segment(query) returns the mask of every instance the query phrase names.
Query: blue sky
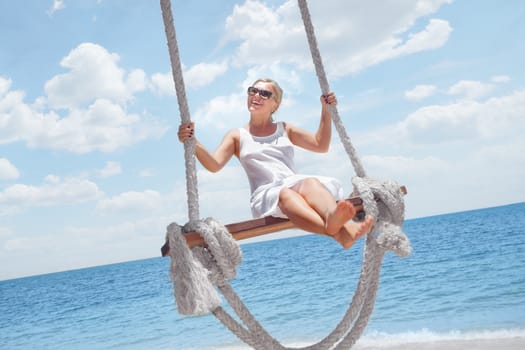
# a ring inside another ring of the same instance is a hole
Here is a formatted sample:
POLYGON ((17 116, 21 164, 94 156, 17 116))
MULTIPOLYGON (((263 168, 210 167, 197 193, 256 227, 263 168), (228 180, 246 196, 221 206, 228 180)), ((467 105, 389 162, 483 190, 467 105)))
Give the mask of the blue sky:
MULTIPOLYGON (((0 279, 4 279, 158 256, 168 223, 186 223, 187 216, 183 148, 175 138, 179 120, 159 2, 154 1, 100 0, 58 1, 0 1, 0 220, 0 279)), ((521 1, 449 1, 445 0, 365 1, 327 0, 310 2, 310 10, 330 85, 339 97, 339 113, 369 176, 394 180, 408 187, 406 218, 414 218, 525 201, 525 140, 525 80, 523 67, 525 27, 525 4, 521 1)), ((258 77, 273 77, 285 88, 284 102, 275 118, 313 130, 318 126, 320 93, 296 2, 290 1, 172 1, 192 120, 196 121, 198 139, 213 150, 227 130, 241 126, 248 120, 245 104, 245 88, 258 77)), ((236 158, 223 171, 211 175, 198 166, 201 217, 212 216, 225 223, 250 219, 248 184, 236 158)), ((312 155, 298 150, 297 166, 305 173, 329 175, 341 179, 350 193, 353 173, 348 157, 335 134, 330 153, 312 155)))

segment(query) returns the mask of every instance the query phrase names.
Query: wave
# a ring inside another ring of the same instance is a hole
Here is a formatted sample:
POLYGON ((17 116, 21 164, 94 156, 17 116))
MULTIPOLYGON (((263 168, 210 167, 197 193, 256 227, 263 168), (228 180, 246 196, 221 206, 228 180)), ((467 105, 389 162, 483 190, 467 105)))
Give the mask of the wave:
MULTIPOLYGON (((406 349, 464 349, 468 348, 483 349, 525 349, 525 329, 511 329, 489 330, 436 332, 425 329, 414 331, 398 333, 374 332, 369 332, 362 336, 354 347, 354 350, 406 349)), ((251 348, 239 343, 231 344, 232 343, 205 348, 205 350, 246 350, 251 348)), ((303 340, 301 341, 286 342, 285 346, 290 347, 305 347, 319 340, 313 340, 310 342, 303 340)))
POLYGON ((418 331, 414 331, 390 334, 385 332, 369 332, 358 341, 359 348, 389 348, 404 345, 443 342, 487 341, 511 339, 522 339, 525 345, 525 329, 514 329, 485 330, 465 331, 459 331, 437 332, 426 329, 422 329, 418 331))

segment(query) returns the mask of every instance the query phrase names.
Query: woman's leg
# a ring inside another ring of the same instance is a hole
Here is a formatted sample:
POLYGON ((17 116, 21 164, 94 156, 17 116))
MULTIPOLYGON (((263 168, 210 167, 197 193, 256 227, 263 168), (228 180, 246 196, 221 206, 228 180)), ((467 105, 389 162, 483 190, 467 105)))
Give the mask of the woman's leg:
POLYGON ((299 228, 310 232, 330 235, 346 248, 350 247, 356 239, 369 231, 371 227, 370 222, 366 221, 360 224, 348 222, 355 214, 355 209, 352 204, 346 201, 341 201, 337 202, 330 192, 315 178, 307 178, 291 188, 285 188, 281 190, 279 200, 279 206, 282 212, 299 228))
POLYGON ((283 188, 280 193, 279 200, 279 207, 284 214, 300 229, 310 232, 322 234, 326 234, 325 221, 323 217, 308 204, 303 196, 295 190, 288 188, 283 188))

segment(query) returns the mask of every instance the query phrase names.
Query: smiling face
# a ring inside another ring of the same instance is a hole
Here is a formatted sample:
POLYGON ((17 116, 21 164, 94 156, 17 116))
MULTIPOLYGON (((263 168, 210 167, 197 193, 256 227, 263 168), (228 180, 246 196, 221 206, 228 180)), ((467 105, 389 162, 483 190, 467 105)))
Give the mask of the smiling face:
POLYGON ((252 85, 253 89, 248 93, 247 102, 248 109, 250 113, 263 114, 267 116, 271 116, 275 112, 279 106, 280 92, 273 83, 268 81, 258 80, 252 85), (263 91, 267 91, 271 92, 271 96, 269 98, 263 91))

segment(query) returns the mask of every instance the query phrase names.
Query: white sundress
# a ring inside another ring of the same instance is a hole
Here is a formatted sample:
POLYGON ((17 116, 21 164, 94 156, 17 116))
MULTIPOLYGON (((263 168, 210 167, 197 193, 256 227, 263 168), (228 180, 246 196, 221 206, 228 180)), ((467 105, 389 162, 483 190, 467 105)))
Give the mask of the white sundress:
POLYGON ((286 218, 277 205, 281 188, 292 187, 304 179, 313 177, 319 180, 337 200, 343 199, 344 195, 341 183, 337 179, 325 176, 296 174, 294 160, 294 146, 288 137, 283 122, 278 122, 276 130, 272 135, 260 137, 252 135, 244 128, 240 128, 240 149, 239 160, 245 171, 249 180, 251 193, 250 206, 254 218, 272 216, 286 218))

